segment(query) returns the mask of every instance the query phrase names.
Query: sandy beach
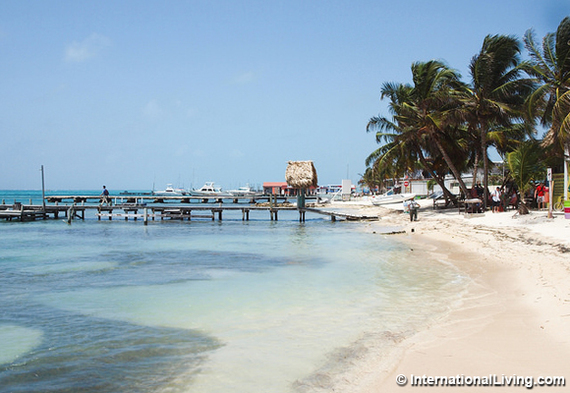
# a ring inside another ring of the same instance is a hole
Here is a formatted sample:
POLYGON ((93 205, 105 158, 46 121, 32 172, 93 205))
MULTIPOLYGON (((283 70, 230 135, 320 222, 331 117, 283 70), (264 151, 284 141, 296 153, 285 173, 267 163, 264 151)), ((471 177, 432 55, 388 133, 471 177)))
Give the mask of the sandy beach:
MULTIPOLYGON (((565 377, 567 386, 552 388, 556 391, 568 391, 570 355, 570 223, 560 212, 549 219, 546 211, 533 211, 528 215, 521 216, 512 211, 465 216, 455 209, 433 210, 431 200, 420 201, 419 220, 411 223, 399 204, 382 207, 353 205, 352 208, 367 214, 379 213, 381 220, 366 224, 365 230, 380 236, 397 236, 410 245, 410 252, 427 252, 443 261, 451 263, 472 279, 462 303, 458 307, 452 306, 445 317, 435 322, 427 329, 400 342, 394 357, 398 361, 389 363, 370 354, 366 365, 348 379, 352 382, 342 390, 363 393, 398 391, 407 392, 422 387, 411 384, 412 375, 419 377, 424 384, 434 384, 437 377, 456 377, 448 380, 460 386, 462 391, 482 392, 502 386, 502 391, 520 391, 533 385, 535 389, 548 389, 535 384, 542 382, 538 377, 565 377), (477 377, 493 386, 469 386, 471 379, 477 377), (404 385, 397 384, 397 378, 401 380, 408 379, 404 385), (518 381, 509 383, 509 378, 519 376, 518 381), (400 234, 384 234, 394 230, 400 234)), ((453 386, 432 386, 430 391, 455 391, 453 386)))

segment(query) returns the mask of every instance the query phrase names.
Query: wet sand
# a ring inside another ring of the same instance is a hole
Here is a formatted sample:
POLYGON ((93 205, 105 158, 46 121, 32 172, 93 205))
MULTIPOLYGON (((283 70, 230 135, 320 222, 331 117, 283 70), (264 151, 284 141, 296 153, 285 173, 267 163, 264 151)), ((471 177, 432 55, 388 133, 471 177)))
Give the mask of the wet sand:
MULTIPOLYGON (((352 205, 352 209, 368 214, 377 212, 382 218, 377 222, 365 224, 364 229, 380 236, 396 236, 408 243, 414 252, 427 252, 452 264, 472 278, 461 305, 451 307, 448 315, 432 324, 427 330, 418 333, 398 344, 399 350, 390 354, 390 359, 371 355, 358 370, 346 376, 343 391, 366 393, 393 391, 405 392, 420 388, 411 384, 411 376, 431 376, 460 377, 455 383, 464 383, 460 390, 482 392, 498 388, 497 384, 507 385, 509 378, 516 375, 527 379, 518 380, 519 386, 502 386, 501 392, 520 391, 532 378, 559 376, 570 378, 567 366, 570 362, 570 250, 570 221, 560 214, 548 219, 546 211, 534 211, 528 215, 520 216, 511 211, 465 217, 455 209, 433 211, 431 201, 422 201, 418 221, 412 223, 399 205, 381 207, 352 205), (471 377, 482 377, 495 386, 466 386, 471 377), (388 226, 405 233, 396 235, 383 234, 388 226), (408 381, 403 387, 397 384, 397 377, 403 375, 408 381)), ((453 391, 454 387, 431 386, 430 391, 453 391)), ((535 386, 535 390, 549 388, 535 386)))

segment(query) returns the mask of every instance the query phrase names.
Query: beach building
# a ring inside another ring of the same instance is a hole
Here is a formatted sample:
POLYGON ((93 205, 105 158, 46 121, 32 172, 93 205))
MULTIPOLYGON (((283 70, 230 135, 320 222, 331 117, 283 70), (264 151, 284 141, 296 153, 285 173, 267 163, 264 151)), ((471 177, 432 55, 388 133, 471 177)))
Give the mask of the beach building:
MULTIPOLYGON (((297 196, 297 189, 294 188, 288 185, 287 182, 263 182, 263 193, 268 195, 291 196, 297 196)), ((316 195, 317 191, 317 187, 310 187, 306 189, 306 195, 316 195)))

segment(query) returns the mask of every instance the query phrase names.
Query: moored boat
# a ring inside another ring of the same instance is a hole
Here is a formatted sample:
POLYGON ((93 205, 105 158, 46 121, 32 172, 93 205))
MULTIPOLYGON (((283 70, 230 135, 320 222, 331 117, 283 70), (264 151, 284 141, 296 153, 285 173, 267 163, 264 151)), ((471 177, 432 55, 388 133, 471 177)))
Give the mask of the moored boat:
POLYGON ((187 194, 186 190, 179 188, 175 188, 171 185, 173 184, 168 184, 165 190, 159 191, 155 191, 154 190, 153 195, 160 196, 182 196, 187 195, 187 194))
POLYGON ((214 182, 207 182, 200 188, 191 190, 190 193, 192 196, 215 197, 231 197, 231 193, 223 192, 221 188, 214 185, 214 182))
POLYGON ((409 200, 415 198, 416 194, 412 193, 402 193, 396 194, 392 189, 386 193, 381 195, 375 195, 370 198, 371 203, 374 205, 379 205, 397 203, 409 200))
POLYGON ((228 190, 229 194, 235 197, 252 197, 256 195, 257 194, 249 185, 244 187, 239 187, 238 189, 232 190, 228 190))

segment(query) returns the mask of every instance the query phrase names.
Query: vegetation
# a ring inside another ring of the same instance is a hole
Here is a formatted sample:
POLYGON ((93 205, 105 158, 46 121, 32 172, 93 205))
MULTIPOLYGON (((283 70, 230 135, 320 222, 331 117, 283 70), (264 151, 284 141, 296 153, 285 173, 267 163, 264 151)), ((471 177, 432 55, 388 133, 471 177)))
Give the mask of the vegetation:
MULTIPOLYGON (((532 181, 540 180, 544 173, 545 166, 541 158, 543 154, 543 150, 537 142, 531 140, 523 142, 513 151, 507 154, 507 159, 511 176, 515 182, 521 194, 524 195, 529 189, 532 181)), ((528 213, 528 209, 522 197, 519 204, 519 213, 523 214, 528 213)))
POLYGON ((544 160, 560 163, 565 154, 570 156, 570 16, 561 21, 556 32, 545 35, 541 46, 537 45, 532 29, 527 31, 522 42, 514 36, 492 35, 485 37, 480 51, 472 59, 469 66, 470 84, 462 82, 460 74, 441 61, 415 62, 411 68, 413 84, 385 83, 381 90, 381 99, 388 99, 390 117, 376 116, 369 119, 366 132, 376 132, 376 141, 381 145, 366 158, 367 169, 360 182, 373 189, 384 186, 386 180, 422 173, 439 184, 448 202, 457 203, 455 196, 445 187, 444 178, 450 173, 457 181, 463 195, 470 194, 460 175, 472 170, 475 185, 478 170, 482 164, 485 196, 484 203, 488 200, 488 183, 490 168, 487 152, 493 146, 502 156, 508 158, 509 168, 520 192, 525 193, 531 181, 540 179, 539 169, 544 177, 544 160), (536 142, 538 124, 549 129, 541 143, 536 142), (530 60, 521 60, 523 44, 530 60))

